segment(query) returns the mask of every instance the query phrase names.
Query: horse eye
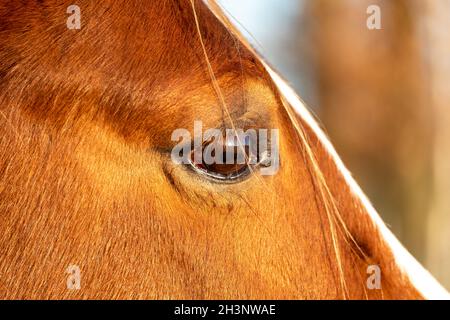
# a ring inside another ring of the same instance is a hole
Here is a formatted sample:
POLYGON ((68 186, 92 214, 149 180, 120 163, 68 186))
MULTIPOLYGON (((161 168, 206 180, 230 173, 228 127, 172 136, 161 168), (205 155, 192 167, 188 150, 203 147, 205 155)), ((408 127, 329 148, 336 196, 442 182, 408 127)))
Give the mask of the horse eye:
POLYGON ((190 155, 189 160, 190 164, 196 172, 214 180, 231 183, 241 181, 245 178, 248 177, 251 172, 249 161, 250 156, 248 147, 238 146, 227 147, 223 144, 219 144, 212 148, 210 153, 210 157, 205 159, 204 152, 207 148, 211 148, 214 142, 210 142, 202 145, 201 150, 193 150, 190 155), (202 155, 200 160, 195 161, 195 153, 197 152, 202 155), (220 149, 222 150, 221 154, 216 155, 215 151, 220 149))

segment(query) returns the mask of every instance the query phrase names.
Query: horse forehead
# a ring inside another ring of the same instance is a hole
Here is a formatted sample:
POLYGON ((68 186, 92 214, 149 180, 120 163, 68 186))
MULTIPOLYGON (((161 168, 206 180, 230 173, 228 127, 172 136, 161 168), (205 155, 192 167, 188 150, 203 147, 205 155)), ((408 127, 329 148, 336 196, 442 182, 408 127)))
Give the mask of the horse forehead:
MULTIPOLYGON (((55 0, 45 0, 30 6, 18 4, 13 8, 5 7, 0 15, 9 36, 0 40, 4 45, 5 50, 12 52, 8 57, 28 70, 34 70, 43 77, 47 78, 53 75, 59 79, 70 79, 74 83, 83 83, 88 79, 91 83, 114 84, 131 89, 137 86, 152 88, 154 83, 161 88, 170 85, 180 77, 190 77, 193 82, 209 80, 192 4, 190 0, 164 0, 148 2, 140 0, 95 2, 84 0, 76 2, 81 11, 81 30, 68 30, 64 21, 70 16, 65 13, 65 7, 55 0), (29 28, 29 32, 23 33, 24 28, 29 28), (23 51, 22 46, 30 49, 23 51), (46 21, 41 20, 45 15, 46 21)), ((208 55, 217 76, 230 71, 240 72, 243 66, 248 65, 247 71, 256 71, 252 58, 246 51, 239 48, 238 42, 220 22, 202 1, 196 0, 194 4, 199 26, 208 55)), ((30 72, 23 72, 33 78, 30 72)))
POLYGON ((233 90, 233 87, 241 87, 242 77, 253 79, 263 79, 265 74, 262 66, 258 63, 251 53, 242 47, 202 1, 195 1, 195 12, 190 0, 167 0, 156 6, 151 6, 148 11, 136 13, 133 4, 126 9, 119 8, 111 14, 110 19, 114 19, 124 13, 130 11, 119 27, 113 31, 114 42, 119 48, 103 48, 104 52, 110 59, 103 67, 108 70, 112 70, 123 81, 132 86, 136 84, 144 93, 148 93, 154 101, 170 98, 175 101, 186 92, 192 92, 200 87, 211 86, 211 77, 208 71, 202 45, 202 40, 216 78, 222 79, 221 84, 224 89, 233 90), (198 18, 198 27, 196 22, 195 14, 198 18))
MULTIPOLYGON (((125 9, 119 8, 109 16, 113 23, 117 19, 121 19, 119 26, 113 30, 114 45, 118 46, 117 50, 110 50, 105 54, 110 55, 112 59, 128 60, 135 63, 121 64, 126 68, 135 68, 126 70, 136 75, 140 72, 135 69, 146 70, 146 78, 156 77, 162 82, 165 77, 172 78, 174 74, 189 73, 205 73, 205 64, 202 45, 199 36, 200 31, 210 60, 214 65, 215 72, 224 73, 242 68, 248 62, 253 63, 252 57, 239 49, 236 41, 202 1, 195 1, 194 8, 189 0, 166 0, 157 5, 150 5, 148 10, 137 12, 135 5, 130 5, 125 9), (194 11, 198 17, 198 31, 194 11)), ((101 42, 109 40, 97 39, 101 42)))

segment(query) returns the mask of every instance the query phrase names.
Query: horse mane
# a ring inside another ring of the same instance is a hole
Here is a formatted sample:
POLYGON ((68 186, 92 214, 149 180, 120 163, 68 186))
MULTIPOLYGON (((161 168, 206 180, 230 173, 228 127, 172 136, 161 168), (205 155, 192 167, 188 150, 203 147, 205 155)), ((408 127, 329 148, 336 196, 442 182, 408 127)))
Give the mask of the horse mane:
MULTIPOLYGON (((357 199, 380 234, 391 250, 397 266, 422 296, 427 299, 449 299, 449 294, 421 264, 412 256, 387 227, 367 197, 361 189, 341 160, 329 139, 321 128, 317 121, 301 99, 289 85, 250 43, 237 27, 239 23, 230 13, 225 10, 217 0, 202 0, 215 16, 230 33, 234 37, 263 65, 273 82, 281 99, 283 107, 288 115, 302 145, 305 149, 307 158, 312 168, 311 176, 318 191, 325 210, 333 243, 334 251, 340 274, 340 280, 342 295, 345 300, 349 296, 341 260, 341 250, 337 239, 339 231, 343 232, 346 241, 352 243, 360 255, 364 256, 364 252, 359 246, 349 231, 340 213, 335 200, 308 140, 303 123, 311 130, 336 166, 339 172, 343 177, 353 196, 357 199)), ((214 83, 214 72, 209 68, 214 83)), ((193 0, 190 0, 192 4, 195 16, 195 8, 193 0)), ((216 87, 216 91, 220 92, 220 88, 216 87)), ((197 31, 201 40, 200 30, 197 31)), ((206 50, 205 55, 207 60, 206 50)))

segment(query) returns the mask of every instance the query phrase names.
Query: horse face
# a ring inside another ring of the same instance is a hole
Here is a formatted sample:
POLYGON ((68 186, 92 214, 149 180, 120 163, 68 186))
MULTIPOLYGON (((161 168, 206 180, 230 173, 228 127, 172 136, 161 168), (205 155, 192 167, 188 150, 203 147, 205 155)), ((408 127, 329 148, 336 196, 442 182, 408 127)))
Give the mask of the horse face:
POLYGON ((378 292, 366 293, 363 276, 368 262, 381 263, 365 234, 377 232, 371 224, 350 223, 347 232, 361 235, 354 243, 337 227, 320 195, 324 190, 315 173, 321 166, 324 179, 333 181, 328 192, 341 196, 338 208, 361 218, 359 203, 353 201, 346 183, 337 175, 335 165, 312 130, 300 119, 305 140, 300 140, 278 90, 261 62, 226 29, 202 2, 179 1, 138 2, 109 1, 94 5, 91 1, 79 1, 83 19, 82 30, 68 30, 60 18, 66 7, 58 1, 44 1, 25 7, 18 4, 1 7, 0 14, 6 30, 1 38, 3 67, 2 92, 2 111, 10 121, 2 129, 2 148, 7 151, 0 159, 3 186, 0 190, 1 236, 0 282, 7 297, 164 298, 328 298, 379 296, 378 292), (175 130, 183 128, 193 135, 195 121, 201 121, 203 128, 279 129, 279 169, 274 175, 261 175, 259 169, 232 181, 213 179, 187 164, 175 164, 170 155, 176 143, 171 137, 175 130), (79 266, 82 281, 80 290, 68 290, 66 269, 71 265, 79 266), (364 254, 355 255, 363 243, 364 254))

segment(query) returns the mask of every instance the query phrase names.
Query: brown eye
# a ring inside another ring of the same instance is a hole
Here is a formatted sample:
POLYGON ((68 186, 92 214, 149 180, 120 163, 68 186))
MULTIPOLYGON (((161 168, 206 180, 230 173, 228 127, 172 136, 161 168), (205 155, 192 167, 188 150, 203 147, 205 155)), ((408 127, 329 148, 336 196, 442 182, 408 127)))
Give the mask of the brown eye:
POLYGON ((241 146, 228 146, 228 149, 224 144, 218 143, 214 146, 215 141, 204 143, 201 150, 193 150, 190 156, 190 164, 197 172, 215 180, 219 180, 222 182, 236 182, 241 180, 249 175, 251 171, 248 161, 249 157, 249 152, 248 147, 241 146), (195 159, 195 152, 201 153, 201 159, 195 159), (209 147, 211 152, 206 152, 206 157, 204 152, 208 150, 209 147))

